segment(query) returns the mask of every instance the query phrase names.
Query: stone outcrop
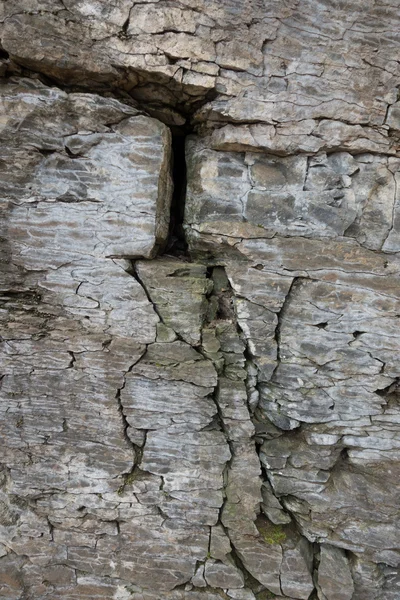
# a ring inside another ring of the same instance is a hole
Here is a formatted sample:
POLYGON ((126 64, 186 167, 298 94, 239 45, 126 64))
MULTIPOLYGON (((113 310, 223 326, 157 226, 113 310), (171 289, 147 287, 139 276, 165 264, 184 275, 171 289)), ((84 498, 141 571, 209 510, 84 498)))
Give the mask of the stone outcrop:
POLYGON ((330 1, 292 0, 200 0, 128 2, 124 0, 9 0, 0 5, 1 334, 0 383, 0 597, 9 600, 397 600, 400 596, 399 496, 400 266, 400 101, 400 6, 385 0, 330 1))

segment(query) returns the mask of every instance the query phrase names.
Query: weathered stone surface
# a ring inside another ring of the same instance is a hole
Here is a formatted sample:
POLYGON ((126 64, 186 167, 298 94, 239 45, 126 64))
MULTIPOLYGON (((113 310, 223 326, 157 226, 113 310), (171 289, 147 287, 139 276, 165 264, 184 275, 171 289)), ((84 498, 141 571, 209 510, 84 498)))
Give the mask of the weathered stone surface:
MULTIPOLYGON (((256 0, 219 2, 215 0, 198 0, 171 5, 164 0, 151 3, 131 3, 121 0, 111 5, 100 0, 83 3, 79 0, 53 3, 48 0, 26 0, 22 3, 8 2, 2 7, 2 44, 16 62, 61 80, 92 87, 119 86, 175 124, 181 121, 174 109, 192 105, 212 93, 218 96, 199 111, 198 119, 211 126, 215 123, 263 123, 276 128, 276 135, 262 132, 261 137, 276 137, 274 152, 285 146, 286 125, 301 123, 299 132, 300 144, 308 135, 311 152, 331 148, 377 151, 376 145, 390 147, 387 129, 398 130, 397 92, 399 47, 394 25, 399 17, 399 7, 386 2, 318 3, 309 0, 261 3, 256 0), (325 132, 333 124, 333 137, 325 132)), ((229 137, 243 140, 243 130, 239 129, 229 137)))
POLYGON ((206 269, 205 265, 195 265, 189 264, 185 265, 180 261, 163 261, 136 262, 136 269, 138 276, 152 298, 156 308, 166 325, 172 329, 188 343, 195 346, 200 344, 202 327, 207 309, 206 295, 210 290, 209 282, 205 279, 206 269))
POLYGON ((1 157, 4 173, 2 189, 8 208, 12 210, 12 219, 9 223, 9 234, 15 256, 20 253, 23 257, 18 264, 27 265, 26 254, 31 251, 29 267, 38 269, 49 263, 55 266, 74 258, 121 256, 152 256, 165 241, 168 231, 170 192, 171 187, 169 174, 170 134, 165 126, 114 100, 86 94, 69 94, 28 81, 4 85, 1 89, 3 118, 2 129, 3 148, 1 157), (5 168, 10 161, 16 161, 17 168, 9 174, 5 168))
MULTIPOLYGON (((217 380, 212 364, 196 354, 190 347, 184 349, 182 342, 174 342, 169 349, 170 344, 154 344, 140 363, 128 375, 120 398, 129 426, 127 435, 131 437, 131 429, 147 433, 139 469, 161 478, 162 483, 159 494, 150 493, 143 502, 157 505, 168 518, 195 524, 215 525, 218 520, 218 511, 222 503, 222 474, 225 464, 230 459, 230 453, 224 437, 220 431, 203 431, 211 423, 217 409, 210 395, 217 380), (183 352, 179 361, 179 349, 183 352), (203 387, 208 384, 212 387, 203 387)), ((137 438, 136 431, 132 437, 133 443, 137 438)))
POLYGON ((188 189, 186 221, 193 250, 201 255, 213 254, 229 260, 226 267, 236 296, 235 305, 239 324, 249 344, 248 348, 258 369, 260 399, 256 418, 271 421, 279 430, 290 431, 307 422, 311 427, 293 438, 278 437, 264 442, 261 455, 274 491, 279 496, 291 496, 284 504, 299 520, 306 535, 313 540, 328 538, 355 552, 363 550, 377 562, 398 563, 394 539, 388 533, 389 522, 393 523, 397 502, 387 480, 387 469, 393 470, 398 459, 396 433, 378 427, 377 422, 388 423, 384 390, 395 384, 399 375, 396 365, 398 349, 397 321, 399 292, 396 280, 389 275, 398 273, 398 260, 364 250, 347 237, 355 237, 358 243, 374 250, 384 247, 391 234, 396 198, 396 171, 382 170, 383 165, 398 165, 385 157, 353 156, 345 152, 310 158, 295 157, 279 158, 270 156, 216 152, 204 146, 204 142, 192 141, 188 147, 189 163, 193 186, 188 189), (352 218, 348 203, 343 214, 352 221, 335 230, 333 214, 340 214, 342 198, 337 202, 336 213, 318 209, 319 220, 301 203, 312 193, 319 202, 324 194, 338 194, 339 186, 343 186, 341 194, 351 193, 355 209, 352 218), (271 211, 271 203, 278 190, 285 189, 286 197, 281 196, 282 213, 271 211), (287 210, 290 193, 299 209, 299 219, 287 210), (254 205, 252 194, 255 182, 259 187, 260 204, 254 205), (361 488, 375 509, 369 511, 361 498, 361 488), (301 307, 296 303, 304 293, 310 299, 301 307), (383 504, 377 499, 381 491, 391 499, 383 504), (236 258, 246 258, 250 263, 232 262, 236 258), (254 209, 254 213, 248 212, 249 200, 254 209), (375 217, 380 226, 374 230, 375 217), (353 498, 349 505, 343 498, 353 498), (386 234, 383 226, 387 214, 386 234), (309 520, 306 507, 312 511, 309 520), (371 483, 378 476, 379 484, 371 483))
POLYGON ((262 488, 262 501, 261 508, 263 512, 268 518, 271 521, 275 524, 286 524, 291 522, 291 518, 284 510, 281 503, 275 495, 274 495, 272 487, 268 481, 264 481, 262 488))
POLYGON ((206 562, 204 575, 207 582, 211 587, 219 587, 232 589, 244 587, 244 578, 240 571, 232 564, 220 563, 211 559, 206 562))
POLYGON ((318 581, 317 586, 319 598, 323 600, 349 600, 353 597, 354 587, 353 581, 346 557, 342 550, 322 543, 320 553, 320 564, 318 570, 318 581))
MULTIPOLYGON (((248 146, 219 145, 217 130, 210 139, 191 138, 187 145, 189 177, 185 221, 191 251, 204 260, 223 261, 233 290, 237 322, 256 370, 256 427, 263 442, 260 457, 270 481, 264 488, 262 511, 278 523, 287 523, 279 499, 309 540, 334 544, 375 562, 396 566, 399 562, 396 516, 399 491, 395 483, 398 466, 398 417, 396 411, 399 339, 397 330, 399 261, 395 255, 396 223, 398 160, 383 154, 353 154, 343 151, 326 155, 315 148, 313 157, 300 154, 306 149, 296 148, 297 155, 278 156, 259 152, 270 147, 248 142, 248 146)), ((301 591, 299 576, 292 585, 284 572, 280 576, 281 591, 291 597, 308 597, 314 585, 301 591)), ((280 593, 272 577, 267 581, 252 563, 240 554, 240 540, 231 538, 248 571, 275 593, 280 593)), ((363 589, 362 576, 354 581, 344 568, 336 568, 345 582, 341 593, 350 597, 363 589)), ((376 585, 376 598, 391 594, 395 584, 383 578, 376 585)), ((290 564, 277 555, 274 564, 270 556, 269 574, 279 572, 278 564, 290 564)))
POLYGON ((145 353, 147 345, 155 342, 158 317, 142 286, 129 273, 130 263, 111 256, 151 256, 165 239, 168 228, 170 192, 169 173, 169 133, 163 125, 114 100, 83 94, 68 94, 28 81, 3 86, 3 166, 15 161, 16 167, 3 181, 3 196, 10 209, 5 214, 9 268, 3 281, 2 304, 2 441, 3 445, 2 538, 8 556, 23 557, 17 580, 11 574, 4 586, 18 599, 25 588, 35 597, 71 597, 75 594, 94 598, 106 594, 102 585, 80 589, 75 569, 100 577, 109 576, 132 579, 131 572, 137 572, 136 582, 145 588, 161 546, 169 558, 163 570, 173 573, 163 578, 163 587, 168 588, 190 579, 193 567, 176 553, 186 544, 195 561, 206 557, 209 533, 177 523, 171 527, 147 498, 160 488, 160 478, 155 476, 140 484, 143 499, 126 489, 133 467, 141 458, 140 445, 123 435, 127 425, 121 409, 120 391, 126 386, 126 375, 145 353), (65 565, 65 574, 54 570, 58 564, 65 565), (30 563, 40 570, 34 575, 30 563), (142 559, 145 551, 149 557, 147 563, 142 559))
POLYGON ((204 145, 204 140, 192 139, 187 144, 189 179, 185 220, 194 250, 203 238, 207 244, 208 236, 223 235, 233 238, 270 238, 277 234, 310 238, 354 237, 363 246, 376 250, 399 251, 396 245, 397 233, 397 182, 400 163, 398 159, 364 154, 353 157, 348 151, 329 154, 320 153, 312 157, 301 155, 278 157, 274 155, 248 152, 242 153, 215 151, 204 145))
POLYGON ((283 559, 281 567, 281 587, 284 594, 290 597, 307 599, 315 587, 312 580, 313 558, 313 550, 311 545, 303 537, 293 534, 287 536, 283 545, 283 559))
MULTIPOLYGON (((119 476, 131 468, 132 450, 121 435, 124 428, 115 398, 129 367, 142 356, 147 343, 154 341, 157 317, 142 288, 124 269, 124 264, 106 257, 110 254, 152 253, 157 243, 157 220, 159 184, 168 179, 168 134, 161 125, 116 102, 89 95, 70 95, 30 82, 3 86, 3 166, 15 159, 16 169, 3 179, 4 226, 9 238, 7 252, 9 270, 3 283, 3 352, 1 361, 3 378, 3 440, 6 444, 4 457, 12 479, 15 493, 24 496, 65 491, 72 493, 100 493, 117 491, 119 476), (131 206, 138 209, 148 193, 154 200, 147 224, 138 223, 135 242, 125 236, 123 213, 128 205, 126 229, 133 227, 131 206), (113 189, 112 170, 120 168, 123 163, 127 178, 137 183, 137 195, 132 193, 126 180, 116 179, 117 188, 113 189), (83 158, 70 157, 65 149, 73 138, 76 142, 82 131, 86 148, 78 151, 83 158), (154 156, 147 183, 140 157, 145 151, 154 156), (122 231, 122 239, 114 245, 117 229, 122 231), (102 411, 92 411, 97 403, 102 411)), ((161 186, 162 202, 168 202, 168 190, 161 186)))
POLYGON ((243 152, 269 152, 281 156, 292 155, 296 153, 308 153, 340 151, 356 152, 380 152, 390 155, 397 155, 397 142, 389 136, 387 130, 383 128, 379 130, 365 125, 353 124, 327 119, 304 119, 306 120, 282 122, 276 125, 260 123, 245 125, 225 125, 213 131, 210 138, 210 147, 215 150, 243 152))
POLYGON ((399 600, 399 333, 400 215, 399 178, 399 6, 386 0, 347 1, 275 0, 106 1, 102 0, 9 0, 0 5, 0 159, 2 200, 1 225, 1 343, 0 596, 12 600, 222 600, 310 599, 329 600, 399 600), (172 143, 168 124, 178 136, 192 133, 186 142, 187 182, 179 137, 172 143), (176 181, 172 202, 171 171, 176 181))

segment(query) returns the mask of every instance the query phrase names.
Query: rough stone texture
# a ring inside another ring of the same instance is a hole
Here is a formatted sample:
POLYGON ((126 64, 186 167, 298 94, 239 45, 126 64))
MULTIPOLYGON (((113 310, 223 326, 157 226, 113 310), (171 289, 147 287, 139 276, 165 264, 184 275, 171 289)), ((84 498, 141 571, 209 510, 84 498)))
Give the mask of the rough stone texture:
POLYGON ((354 586, 349 566, 344 552, 340 549, 333 546, 328 546, 322 543, 321 548, 320 562, 318 570, 318 581, 317 586, 320 596, 323 600, 327 599, 338 600, 351 600, 354 590, 354 586))
POLYGON ((0 597, 9 600, 311 600, 399 600, 400 594, 399 496, 400 298, 400 101, 400 5, 390 0, 197 0, 128 2, 124 0, 8 0, 0 4, 1 343, 0 597), (187 183, 179 150, 172 157, 170 127, 173 134, 186 135, 187 183))
POLYGON ((189 181, 186 210, 186 222, 192 237, 199 236, 199 242, 208 235, 225 235, 238 238, 271 238, 276 235, 313 238, 333 238, 345 236, 356 239, 360 245, 370 249, 398 252, 400 248, 395 240, 399 238, 397 227, 398 184, 400 164, 399 159, 363 153, 354 157, 348 152, 326 154, 322 153, 309 157, 302 155, 283 157, 268 154, 223 152, 212 150, 205 145, 203 140, 192 139, 188 144, 189 181))

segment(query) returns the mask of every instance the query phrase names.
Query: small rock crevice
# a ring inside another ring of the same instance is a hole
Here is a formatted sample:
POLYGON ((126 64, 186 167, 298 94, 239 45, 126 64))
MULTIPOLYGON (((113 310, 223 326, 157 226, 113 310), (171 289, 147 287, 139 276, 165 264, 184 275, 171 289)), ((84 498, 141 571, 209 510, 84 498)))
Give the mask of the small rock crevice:
POLYGON ((188 246, 185 237, 183 226, 185 208, 186 186, 186 170, 185 147, 186 136, 183 131, 172 136, 172 170, 173 192, 171 204, 169 234, 164 254, 183 259, 188 258, 188 246))

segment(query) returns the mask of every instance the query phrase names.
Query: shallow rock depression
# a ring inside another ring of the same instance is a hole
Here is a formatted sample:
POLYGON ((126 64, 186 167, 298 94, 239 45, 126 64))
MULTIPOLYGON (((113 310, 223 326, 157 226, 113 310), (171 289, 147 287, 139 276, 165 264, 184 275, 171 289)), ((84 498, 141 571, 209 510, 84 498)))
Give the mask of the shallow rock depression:
POLYGON ((0 598, 11 600, 400 600, 400 413, 400 5, 394 0, 143 0, 4 0, 0 5, 0 251, 1 255, 0 462, 0 598))

